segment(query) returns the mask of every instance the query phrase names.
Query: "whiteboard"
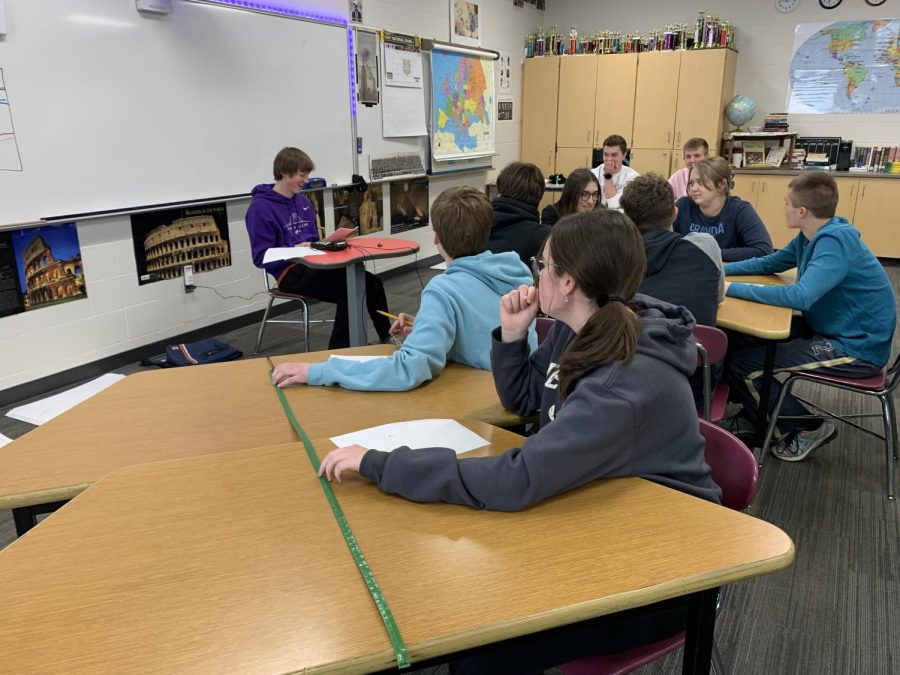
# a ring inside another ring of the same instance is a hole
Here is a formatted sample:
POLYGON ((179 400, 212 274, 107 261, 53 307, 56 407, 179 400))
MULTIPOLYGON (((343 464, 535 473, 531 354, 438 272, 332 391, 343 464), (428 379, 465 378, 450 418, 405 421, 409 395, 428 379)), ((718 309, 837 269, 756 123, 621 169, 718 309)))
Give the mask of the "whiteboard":
POLYGON ((6 0, 8 36, 0 42, 0 62, 22 170, 0 170, 0 225, 52 217, 248 193, 256 183, 272 182, 272 160, 279 149, 290 144, 305 150, 317 165, 312 174, 341 185, 351 181, 355 148, 352 136, 347 28, 208 5, 177 1, 170 16, 144 16, 127 0, 6 0))

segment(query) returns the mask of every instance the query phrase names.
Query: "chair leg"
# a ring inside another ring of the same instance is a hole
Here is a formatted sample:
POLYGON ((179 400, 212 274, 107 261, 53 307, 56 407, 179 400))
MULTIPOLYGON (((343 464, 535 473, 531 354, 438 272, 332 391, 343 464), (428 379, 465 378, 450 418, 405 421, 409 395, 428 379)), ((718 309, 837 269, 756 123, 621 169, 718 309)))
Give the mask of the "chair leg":
POLYGON ((301 300, 303 316, 304 344, 304 351, 309 352, 310 339, 309 328, 309 309, 308 305, 305 301, 301 300))
POLYGON ((893 453, 893 459, 898 460, 898 447, 897 428, 896 419, 897 421, 895 404, 892 393, 889 393, 885 396, 890 407, 891 417, 893 422, 892 427, 893 453))
MULTIPOLYGON (((784 398, 789 393, 793 386, 794 380, 793 376, 789 378, 784 382, 775 407, 769 421, 765 437, 758 461, 758 466, 762 468, 764 460, 768 454, 784 398)), ((757 414, 765 414, 758 410, 757 414)))
POLYGON ((269 314, 275 299, 274 297, 270 297, 269 301, 265 310, 258 334, 258 336, 253 354, 258 354, 259 352, 269 314))
POLYGON ((715 641, 713 644, 711 656, 711 672, 717 675, 726 675, 727 672, 724 666, 721 653, 715 641))
POLYGON ((894 500, 894 459, 896 455, 896 421, 894 417, 894 407, 890 397, 890 393, 879 397, 881 401, 883 410, 883 417, 887 471, 887 490, 889 500, 894 500))

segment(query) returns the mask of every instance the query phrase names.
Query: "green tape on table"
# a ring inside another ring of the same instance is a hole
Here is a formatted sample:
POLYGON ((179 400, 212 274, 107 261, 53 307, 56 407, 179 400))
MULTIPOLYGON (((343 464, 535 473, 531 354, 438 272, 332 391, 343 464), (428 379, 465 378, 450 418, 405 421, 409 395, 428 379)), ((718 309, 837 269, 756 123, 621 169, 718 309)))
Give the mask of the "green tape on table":
MULTIPOLYGON (((353 533, 330 484, 324 476, 318 479, 341 531, 346 544, 352 555, 359 571, 382 619, 393 647, 398 668, 408 668, 410 664, 405 645, 396 622, 353 533)), ((292 412, 282 389, 275 387, 278 396, 285 413, 292 427, 302 442, 315 472, 318 474, 320 463, 308 437, 292 412)))

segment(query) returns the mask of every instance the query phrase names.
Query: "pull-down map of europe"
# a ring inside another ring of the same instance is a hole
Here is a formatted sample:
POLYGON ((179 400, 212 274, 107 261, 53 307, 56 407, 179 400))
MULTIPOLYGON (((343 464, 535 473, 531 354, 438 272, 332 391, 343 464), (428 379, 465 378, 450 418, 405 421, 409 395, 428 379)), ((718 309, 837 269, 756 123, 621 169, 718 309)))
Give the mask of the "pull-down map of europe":
POLYGON ((493 62, 489 60, 434 50, 432 54, 432 138, 434 158, 440 160, 466 158, 490 154, 495 151, 494 83, 493 62))
POLYGON ((900 18, 862 21, 848 21, 825 24, 798 24, 795 31, 794 54, 790 66, 790 91, 787 112, 805 114, 838 113, 900 113, 900 18))

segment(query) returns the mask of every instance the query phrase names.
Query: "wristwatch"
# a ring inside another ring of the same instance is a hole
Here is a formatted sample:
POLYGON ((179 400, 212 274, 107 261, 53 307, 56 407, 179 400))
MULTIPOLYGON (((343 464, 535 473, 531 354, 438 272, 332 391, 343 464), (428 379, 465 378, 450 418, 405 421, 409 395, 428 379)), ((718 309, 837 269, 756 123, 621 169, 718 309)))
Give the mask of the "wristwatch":
POLYGON ((603 175, 604 179, 609 180, 613 178, 613 174, 611 173, 604 173, 603 175))

